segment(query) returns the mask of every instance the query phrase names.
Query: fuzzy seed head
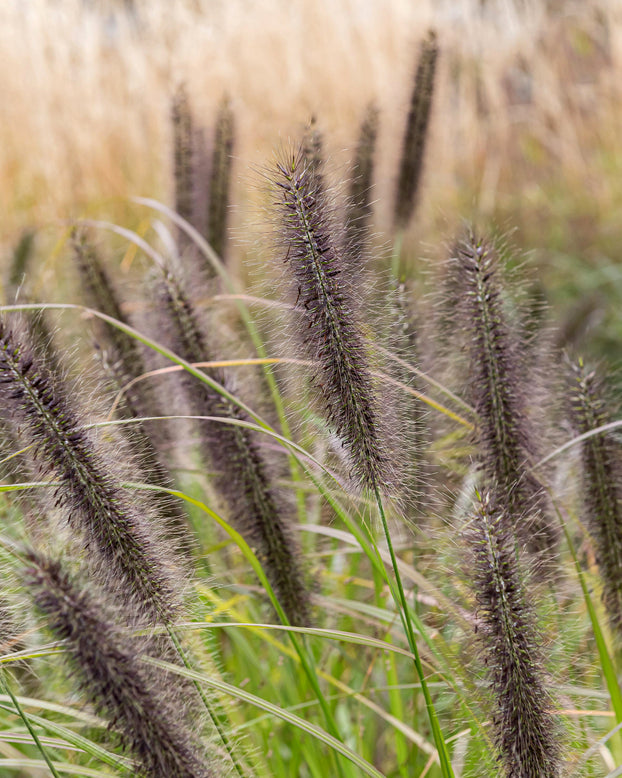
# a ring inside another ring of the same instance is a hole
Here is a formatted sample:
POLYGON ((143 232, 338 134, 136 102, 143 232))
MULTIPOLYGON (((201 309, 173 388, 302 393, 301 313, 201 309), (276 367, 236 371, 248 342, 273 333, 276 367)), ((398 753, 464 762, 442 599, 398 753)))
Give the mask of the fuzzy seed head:
POLYGON ((212 159, 207 220, 207 240, 219 257, 223 257, 225 253, 232 167, 235 132, 234 116, 229 100, 225 98, 221 103, 217 115, 212 159))
POLYGON ((467 537, 472 555, 472 585, 477 601, 478 636, 494 710, 493 723, 495 741, 505 778, 558 778, 560 765, 559 729, 552 714, 554 702, 545 682, 540 639, 519 568, 513 533, 507 531, 507 523, 491 492, 485 492, 478 502, 467 537))
MULTIPOLYGON (((303 572, 304 567, 291 527, 291 509, 275 489, 271 469, 251 431, 242 427, 206 421, 202 426, 201 446, 203 454, 214 473, 213 482, 227 509, 230 522, 254 549, 290 622, 299 625, 309 623, 309 599, 303 572)), ((169 332, 170 347, 188 362, 210 361, 211 357, 205 336, 195 309, 176 274, 169 270, 159 291, 167 318, 161 330, 169 332)), ((185 374, 181 378, 194 415, 220 417, 244 421, 248 418, 239 407, 210 387, 185 374)), ((211 378, 226 387, 226 377, 221 370, 211 369, 207 372, 211 378)))
POLYGON ((528 408, 528 400, 534 391, 527 378, 529 373, 522 344, 510 328, 503 309, 498 255, 492 245, 470 233, 458 246, 455 258, 456 288, 462 299, 456 300, 461 326, 467 339, 469 367, 469 398, 478 416, 476 435, 479 462, 486 477, 498 490, 497 500, 505 507, 508 520, 512 522, 519 538, 532 552, 542 554, 542 560, 554 550, 558 540, 558 529, 550 518, 546 496, 539 482, 528 468, 538 460, 537 439, 528 408))
POLYGON ((26 342, 18 340, 0 319, 0 396, 7 420, 14 428, 14 433, 25 443, 34 444, 35 462, 59 484, 55 489, 55 505, 65 510, 71 527, 82 533, 92 551, 94 568, 112 587, 122 591, 136 607, 137 614, 152 621, 169 620, 180 605, 179 594, 171 572, 172 566, 154 536, 153 526, 144 521, 141 511, 133 504, 117 479, 110 473, 117 468, 106 457, 96 439, 87 433, 84 422, 74 410, 75 405, 59 377, 47 370, 26 342))
MULTIPOLYGON (((74 232, 72 239, 73 254, 82 289, 88 304, 95 309, 121 322, 129 323, 122 310, 120 298, 94 246, 89 241, 85 233, 74 232)), ((124 332, 98 319, 95 322, 97 337, 104 343, 107 354, 105 359, 106 371, 112 378, 115 385, 120 388, 133 379, 143 374, 146 370, 142 356, 135 340, 124 332)), ((141 394, 143 387, 130 390, 124 398, 136 415, 141 415, 139 410, 148 411, 149 401, 141 394)))
POLYGON ((438 46, 435 31, 430 31, 422 44, 410 104, 402 150, 394 211, 394 224, 397 229, 405 229, 412 217, 416 204, 421 176, 434 87, 438 46))
POLYGON ((279 191, 287 262, 294 277, 297 289, 297 319, 303 345, 310 359, 317 363, 316 384, 321 392, 329 420, 336 430, 353 464, 353 472, 360 483, 373 489, 390 487, 390 464, 383 445, 380 413, 370 369, 366 345, 355 315, 354 301, 343 273, 348 269, 338 245, 330 211, 325 196, 304 153, 300 152, 277 164, 278 176, 275 182, 279 191))
POLYGON ((192 222, 194 199, 193 174, 193 119, 189 99, 185 89, 183 85, 178 88, 173 100, 171 113, 174 141, 174 171, 175 193, 175 211, 187 221, 192 222))
POLYGON ((375 150, 378 130, 379 114, 377 107, 373 104, 368 107, 361 126, 352 173, 349 195, 348 212, 347 241, 348 253, 352 253, 356 259, 362 257, 369 242, 369 225, 372 214, 372 205, 371 196, 373 183, 375 150))
MULTIPOLYGON (((612 631, 618 642, 622 640, 622 450, 619 443, 605 433, 588 438, 581 442, 583 507, 584 517, 595 546, 597 561, 603 584, 603 598, 612 631)), ((612 419, 602 382, 594 370, 588 370, 580 360, 572 366, 571 391, 570 398, 572 419, 578 433, 583 434, 606 424, 612 419)))

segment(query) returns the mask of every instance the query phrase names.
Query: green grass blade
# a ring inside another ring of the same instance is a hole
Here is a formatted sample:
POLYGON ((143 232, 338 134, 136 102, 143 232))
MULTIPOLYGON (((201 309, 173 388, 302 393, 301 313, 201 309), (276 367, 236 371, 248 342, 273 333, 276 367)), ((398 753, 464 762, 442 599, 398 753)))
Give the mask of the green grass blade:
MULTIPOLYGON (((31 721, 49 732, 58 736, 68 744, 113 767, 119 768, 125 771, 129 771, 133 769, 133 762, 129 759, 113 754, 90 740, 76 733, 67 727, 39 716, 35 714, 29 713, 28 717, 31 721)), ((11 711, 10 706, 0 705, 1 708, 7 711, 11 711)))
POLYGON ((10 698, 13 705, 14 709, 22 720, 28 731, 32 739, 48 767, 54 778, 59 778, 58 774, 53 763, 47 753, 46 749, 40 740, 31 723, 30 719, 21 706, 18 700, 10 688, 10 684, 6 676, 6 671, 2 670, 0 673, 0 687, 4 688, 10 698))
POLYGON ((210 678, 199 673, 153 658, 145 658, 144 661, 171 672, 206 684, 233 697, 250 704, 300 729, 328 746, 349 760, 366 774, 375 778, 386 778, 382 773, 336 738, 315 725, 300 718, 293 713, 256 696, 251 693, 220 680, 210 678))

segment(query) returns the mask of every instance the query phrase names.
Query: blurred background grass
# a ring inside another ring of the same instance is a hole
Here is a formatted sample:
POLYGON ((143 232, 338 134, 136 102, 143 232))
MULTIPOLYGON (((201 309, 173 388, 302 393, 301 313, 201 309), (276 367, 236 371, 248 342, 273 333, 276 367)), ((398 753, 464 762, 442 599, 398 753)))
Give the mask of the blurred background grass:
POLYGON ((430 27, 437 31, 441 53, 419 209, 405 238, 407 262, 416 267, 419 257, 441 257, 462 219, 509 234, 514 247, 531 254, 525 273, 534 302, 549 301, 560 341, 607 358, 617 367, 622 326, 618 312, 622 298, 622 177, 622 7, 616 1, 570 2, 360 0, 179 0, 175 3, 110 0, 5 0, 0 8, 0 93, 3 97, 0 148, 1 257, 8 261, 25 228, 38 230, 38 248, 50 257, 36 293, 51 300, 60 284, 62 255, 53 253, 68 219, 96 215, 136 229, 143 214, 127 198, 143 194, 173 203, 171 99, 179 83, 185 84, 198 124, 211 128, 219 102, 228 94, 236 119, 234 186, 231 211, 231 262, 240 268, 254 253, 262 229, 256 206, 263 196, 260 170, 278 146, 298 137, 313 115, 323 131, 335 179, 346 177, 365 107, 373 99, 381 110, 375 190, 378 246, 385 244, 401 140, 419 42, 430 27))

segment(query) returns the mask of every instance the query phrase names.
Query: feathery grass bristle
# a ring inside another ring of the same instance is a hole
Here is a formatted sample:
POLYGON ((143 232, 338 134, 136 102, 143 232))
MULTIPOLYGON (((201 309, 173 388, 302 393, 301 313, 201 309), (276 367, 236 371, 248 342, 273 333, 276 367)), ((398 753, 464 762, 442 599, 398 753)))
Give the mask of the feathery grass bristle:
MULTIPOLYGON (((82 289, 88 304, 96 310, 122 323, 129 323, 123 312, 120 297, 94 246, 84 231, 74 231, 72 238, 73 255, 78 272, 82 289)), ((106 344, 107 350, 110 354, 108 361, 109 371, 118 387, 123 388, 125 384, 143 374, 146 370, 137 342, 126 333, 102 320, 96 318, 94 323, 99 340, 106 344)), ((130 405, 132 413, 137 416, 149 411, 141 389, 134 388, 125 394, 124 402, 130 405)))
POLYGON ((114 474, 117 468, 112 452, 108 452, 86 428, 86 424, 76 409, 77 398, 69 393, 60 377, 48 370, 25 340, 17 337, 0 318, 0 394, 4 416, 21 442, 33 445, 35 464, 58 483, 54 488, 54 504, 65 509, 70 527, 82 533, 88 546, 94 552, 92 562, 99 575, 114 589, 123 591, 136 608, 137 616, 156 620, 169 620, 180 607, 179 593, 172 572, 172 564, 154 536, 158 533, 152 522, 145 522, 142 506, 135 505, 114 474))
POLYGON ((206 764, 207 758, 190 729, 180 717, 171 677, 151 671, 141 660, 141 654, 149 644, 136 638, 131 639, 117 626, 106 602, 68 576, 58 561, 53 561, 30 551, 27 557, 26 582, 37 606, 48 619, 50 628, 59 639, 64 641, 69 659, 74 667, 82 690, 100 714, 105 715, 124 746, 137 761, 136 774, 149 778, 207 778, 218 773, 206 764))
POLYGON ((460 298, 454 301, 459 323, 466 339, 468 354, 469 398, 477 414, 476 432, 477 460, 487 479, 497 489, 496 500, 506 509, 504 514, 513 525, 520 543, 541 556, 542 564, 549 562, 557 544, 559 531, 551 518, 546 495, 539 481, 530 469, 538 460, 538 438, 531 419, 529 403, 533 401, 535 385, 530 376, 523 345, 506 318, 502 298, 503 290, 498 252, 492 244, 471 232, 458 244, 454 259, 455 286, 460 298))
MULTIPOLYGON (((211 421, 202 423, 201 448, 204 457, 215 472, 212 480, 216 490, 225 504, 229 520, 254 549, 288 619, 295 624, 307 624, 310 618, 309 597, 304 578, 304 565, 291 528, 292 512, 288 504, 280 495, 274 485, 270 467, 250 429, 239 426, 211 421)), ((192 363, 210 361, 210 352, 195 310, 177 275, 169 269, 160 285, 159 296, 163 303, 161 310, 163 331, 168 333, 171 348, 185 360, 192 363)), ((247 422, 246 414, 228 398, 191 376, 183 375, 182 380, 195 415, 218 417, 247 422)), ((226 389, 226 377, 220 369, 210 368, 206 373, 226 389)))
POLYGON ((367 109, 360 128, 360 133, 357 145, 350 184, 347 217, 347 251, 352 253, 356 259, 360 259, 368 247, 369 239, 370 223, 373 211, 371 198, 375 161, 375 153, 379 120, 379 110, 374 104, 370 104, 367 109))
MULTIPOLYGON (((95 317, 95 322, 98 339, 96 352, 104 372, 110 382, 110 388, 120 398, 116 405, 116 416, 123 419, 138 419, 143 416, 156 416, 160 415, 153 396, 144 381, 137 381, 147 370, 137 342, 126 333, 95 317)), ((85 234, 75 232, 72 240, 74 255, 83 291, 88 302, 93 308, 121 322, 129 324, 117 292, 94 247, 85 234)), ((126 437, 130 445, 137 455, 146 478, 163 489, 171 488, 172 480, 171 474, 162 460, 158 447, 163 438, 161 428, 155 430, 147 421, 133 426, 126 437)), ((152 498, 157 505, 162 516, 175 532, 179 532, 185 545, 189 546, 186 515, 177 502, 173 501, 165 491, 154 493, 152 498)))
POLYGON ((423 164, 427 134, 433 96, 438 48, 436 34, 432 29, 422 43, 410 103, 401 155, 395 199, 393 219, 395 228, 402 230, 406 228, 413 215, 416 206, 423 164))
POLYGON ((504 775, 508 778, 558 778, 560 765, 560 730, 553 715, 554 700, 547 686, 540 638, 517 556, 513 532, 509 531, 506 517, 490 491, 484 491, 478 500, 467 534, 471 556, 470 566, 471 586, 477 601, 477 634, 492 700, 494 738, 504 775))
POLYGON ((315 382, 321 393, 330 423, 334 426, 353 464, 353 472, 359 482, 374 490, 388 488, 391 482, 390 461, 383 443, 380 410, 370 369, 368 351, 355 312, 354 299, 350 291, 352 280, 341 276, 349 268, 340 250, 332 213, 326 200, 326 194, 303 150, 278 163, 276 183, 279 191, 285 257, 297 285, 296 315, 297 327, 307 354, 318 366, 315 382))
POLYGON ((229 99, 225 97, 218 108, 214 137, 214 147, 212 156, 207 219, 207 240, 219 257, 223 258, 225 254, 227 233, 228 214, 230 198, 231 177, 235 136, 234 114, 229 99))
MULTIPOLYGON (((187 92, 184 85, 180 85, 175 93, 172 104, 171 113, 173 131, 174 155, 175 211, 187 221, 192 222, 194 203, 193 161, 193 117, 187 92)), ((183 235, 180 231, 180 240, 183 235)))
MULTIPOLYGON (((606 432, 589 437, 581 442, 583 511, 586 524, 594 542, 599 569, 603 584, 603 599, 612 631, 618 642, 622 642, 622 446, 606 432)), ((571 382, 570 396, 572 420, 579 435, 587 433, 610 422, 612 417, 603 383, 596 371, 588 369, 580 358, 571 368, 571 382)))

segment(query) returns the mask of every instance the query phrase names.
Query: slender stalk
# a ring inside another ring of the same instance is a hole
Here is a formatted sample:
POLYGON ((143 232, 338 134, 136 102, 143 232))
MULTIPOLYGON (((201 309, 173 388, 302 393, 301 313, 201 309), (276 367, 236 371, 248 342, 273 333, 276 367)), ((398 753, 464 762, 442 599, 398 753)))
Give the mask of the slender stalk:
MULTIPOLYGON (((216 730, 230 758, 234 768, 240 778, 244 778, 245 774, 230 740, 227 736, 221 717, 214 711, 200 683, 194 677, 192 680, 205 710, 216 730)), ((193 669, 177 635, 170 624, 166 624, 166 628, 169 636, 184 666, 189 670, 193 669)))
POLYGON ((380 491, 376 486, 374 493, 380 516, 384 533, 392 564, 397 590, 397 594, 393 585, 390 586, 394 601, 399 611, 401 620, 405 630, 410 649, 414 656, 414 663, 424 697, 427 711, 435 743, 437 748, 442 774, 447 778, 453 778, 454 774, 451 765, 447 748, 426 680, 408 606, 390 533, 380 491))
POLYGON ((0 670, 0 684, 9 696, 16 711, 22 720, 48 767, 54 778, 61 778, 47 753, 36 732, 32 726, 28 717, 21 706, 18 700, 11 689, 6 677, 6 671, 0 670))

